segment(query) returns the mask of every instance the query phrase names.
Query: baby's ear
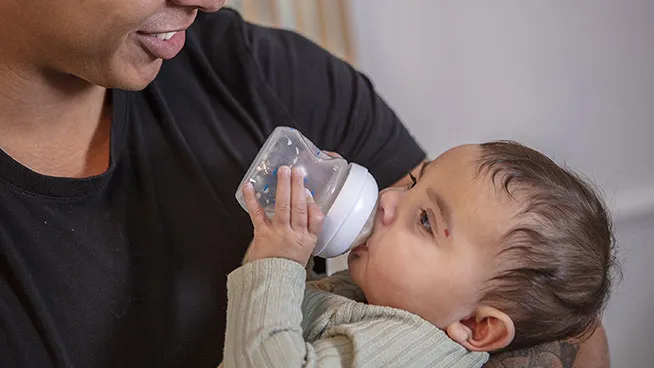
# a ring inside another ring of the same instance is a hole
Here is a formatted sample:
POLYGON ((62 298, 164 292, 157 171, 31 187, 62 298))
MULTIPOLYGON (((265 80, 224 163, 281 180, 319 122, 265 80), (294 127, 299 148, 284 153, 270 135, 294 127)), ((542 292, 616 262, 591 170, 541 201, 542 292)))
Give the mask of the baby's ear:
POLYGON ((484 352, 489 352, 504 348, 512 342, 515 336, 515 327, 511 318, 503 312, 495 308, 488 306, 478 306, 470 317, 454 323, 446 328, 446 332, 450 338, 471 351, 484 352))

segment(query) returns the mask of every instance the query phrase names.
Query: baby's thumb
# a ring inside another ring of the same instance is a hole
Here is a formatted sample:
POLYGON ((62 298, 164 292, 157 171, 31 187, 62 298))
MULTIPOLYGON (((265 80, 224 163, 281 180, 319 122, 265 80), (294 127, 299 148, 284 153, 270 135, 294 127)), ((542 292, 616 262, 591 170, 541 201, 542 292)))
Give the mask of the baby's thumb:
POLYGON ((323 150, 324 153, 333 158, 344 158, 341 155, 335 152, 323 150))
POLYGON ((322 211, 315 201, 310 191, 306 189, 307 197, 307 210, 309 219, 308 224, 308 229, 311 234, 318 236, 322 230, 322 227, 324 219, 324 215, 322 211))

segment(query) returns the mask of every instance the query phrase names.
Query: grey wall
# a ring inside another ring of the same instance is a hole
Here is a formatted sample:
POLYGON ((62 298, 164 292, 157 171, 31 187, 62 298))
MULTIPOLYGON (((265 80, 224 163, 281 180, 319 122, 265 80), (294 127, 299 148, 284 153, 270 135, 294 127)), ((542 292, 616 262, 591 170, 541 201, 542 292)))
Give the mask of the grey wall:
POLYGON ((607 310, 604 322, 610 342, 610 349, 614 367, 651 367, 654 360, 654 352, 652 346, 652 332, 654 328, 654 269, 653 265, 654 255, 654 248, 651 243, 654 238, 654 213, 627 221, 618 221, 615 225, 620 258, 623 264, 623 280, 614 294, 607 310))

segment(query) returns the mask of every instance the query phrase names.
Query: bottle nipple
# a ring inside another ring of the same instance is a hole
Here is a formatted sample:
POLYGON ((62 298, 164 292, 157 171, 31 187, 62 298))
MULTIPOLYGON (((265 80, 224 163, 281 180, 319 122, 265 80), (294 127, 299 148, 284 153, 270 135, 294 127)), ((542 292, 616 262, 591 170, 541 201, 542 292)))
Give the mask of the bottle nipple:
POLYGON ((372 211, 358 236, 351 244, 350 249, 355 247, 366 242, 373 232, 376 219, 377 215, 378 203, 376 203, 372 211))

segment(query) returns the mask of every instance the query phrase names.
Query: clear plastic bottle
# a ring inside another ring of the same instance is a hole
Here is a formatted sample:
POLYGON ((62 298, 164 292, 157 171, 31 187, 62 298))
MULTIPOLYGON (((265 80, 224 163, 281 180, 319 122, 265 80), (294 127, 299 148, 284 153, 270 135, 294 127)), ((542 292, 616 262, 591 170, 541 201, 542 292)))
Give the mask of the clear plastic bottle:
POLYGON ((310 190, 317 204, 325 215, 323 227, 313 254, 325 258, 335 257, 364 242, 370 235, 374 226, 378 194, 378 186, 371 174, 363 167, 340 158, 330 157, 319 149, 296 129, 287 127, 278 127, 271 134, 257 155, 236 191, 236 198, 242 208, 246 209, 241 189, 246 182, 252 183, 258 200, 268 217, 272 217, 275 206, 277 171, 280 166, 298 167, 303 171, 305 179, 305 187, 310 190))

